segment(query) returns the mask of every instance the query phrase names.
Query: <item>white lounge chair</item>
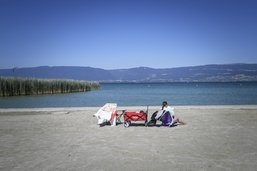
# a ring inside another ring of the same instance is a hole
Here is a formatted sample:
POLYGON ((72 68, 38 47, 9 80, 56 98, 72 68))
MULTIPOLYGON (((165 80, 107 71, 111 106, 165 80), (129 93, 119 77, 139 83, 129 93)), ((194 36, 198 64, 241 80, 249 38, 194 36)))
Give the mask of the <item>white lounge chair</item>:
POLYGON ((115 103, 107 103, 97 111, 93 116, 95 116, 96 117, 98 121, 98 125, 100 125, 110 122, 112 126, 115 126, 116 125, 117 111, 117 104, 115 103))

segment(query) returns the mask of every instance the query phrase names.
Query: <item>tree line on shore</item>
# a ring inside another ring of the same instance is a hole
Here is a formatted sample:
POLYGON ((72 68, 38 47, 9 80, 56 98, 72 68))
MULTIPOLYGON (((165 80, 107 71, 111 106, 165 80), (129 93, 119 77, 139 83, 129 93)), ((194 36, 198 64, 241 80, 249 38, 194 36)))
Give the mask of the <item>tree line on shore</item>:
POLYGON ((91 91, 91 90, 100 88, 100 84, 95 82, 82 81, 76 80, 59 80, 43 79, 27 78, 5 77, 0 77, 0 97, 11 96, 33 95, 53 94, 64 93, 82 92, 91 91))

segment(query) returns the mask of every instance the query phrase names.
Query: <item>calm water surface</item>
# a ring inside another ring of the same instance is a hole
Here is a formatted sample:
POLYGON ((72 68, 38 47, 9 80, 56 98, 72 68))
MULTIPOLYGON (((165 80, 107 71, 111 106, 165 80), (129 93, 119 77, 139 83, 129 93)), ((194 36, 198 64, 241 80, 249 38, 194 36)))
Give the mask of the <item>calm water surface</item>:
POLYGON ((257 104, 257 82, 243 82, 239 83, 120 83, 122 84, 115 83, 101 84, 101 89, 89 92, 66 94, 35 96, 9 97, 0 97, 0 108, 19 108, 52 107, 78 107, 97 106, 101 106, 108 102, 113 102, 118 104, 118 106, 130 106, 134 105, 138 106, 145 105, 150 105, 159 106, 162 101, 165 100, 169 101, 172 105, 235 105, 239 104, 243 105, 247 104, 248 105, 257 104))

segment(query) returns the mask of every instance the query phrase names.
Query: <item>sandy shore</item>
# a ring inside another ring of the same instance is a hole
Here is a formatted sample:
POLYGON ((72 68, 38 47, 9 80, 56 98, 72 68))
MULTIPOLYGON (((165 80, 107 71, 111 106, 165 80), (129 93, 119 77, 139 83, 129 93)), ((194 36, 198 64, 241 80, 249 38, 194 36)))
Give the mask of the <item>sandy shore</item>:
MULTIPOLYGON (((100 127, 96 124, 96 118, 91 116, 99 109, 94 107, 76 108, 20 109, 0 109, 0 170, 72 170, 120 170, 124 171, 129 170, 198 170, 207 170, 256 171, 257 165, 257 106, 175 106, 175 113, 186 121, 188 124, 184 126, 177 126, 172 128, 160 127, 145 127, 139 123, 126 129, 122 124, 112 127, 108 126, 100 127)), ((141 107, 119 107, 119 109, 136 110, 146 110, 145 106, 141 107)), ((150 106, 149 113, 154 112, 158 107, 150 106)))

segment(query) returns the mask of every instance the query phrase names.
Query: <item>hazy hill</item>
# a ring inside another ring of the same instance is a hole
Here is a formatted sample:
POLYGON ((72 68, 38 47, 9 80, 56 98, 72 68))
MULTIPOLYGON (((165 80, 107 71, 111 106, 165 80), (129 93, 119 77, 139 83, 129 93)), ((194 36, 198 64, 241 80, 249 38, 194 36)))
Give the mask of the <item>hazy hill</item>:
POLYGON ((60 79, 64 79, 87 80, 105 82, 155 82, 194 81, 257 81, 257 64, 228 64, 226 65, 205 65, 201 66, 181 67, 175 68, 157 69, 145 67, 141 67, 126 69, 120 69, 108 70, 96 68, 88 67, 59 66, 50 67, 46 66, 27 68, 0 69, 0 76, 29 77, 39 78, 60 79))

